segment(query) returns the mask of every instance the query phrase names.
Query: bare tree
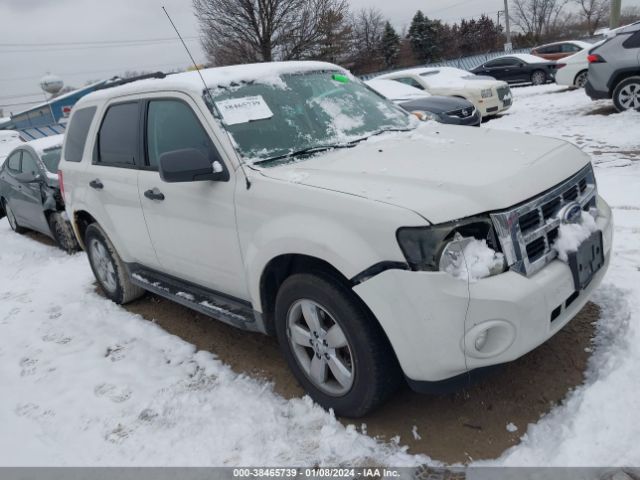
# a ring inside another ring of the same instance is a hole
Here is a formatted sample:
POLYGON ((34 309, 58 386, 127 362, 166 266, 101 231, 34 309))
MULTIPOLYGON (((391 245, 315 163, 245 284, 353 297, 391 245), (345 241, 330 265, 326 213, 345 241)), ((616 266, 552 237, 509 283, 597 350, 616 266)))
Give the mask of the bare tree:
POLYGON ((545 35, 552 31, 557 30, 558 24, 566 20, 564 9, 569 0, 512 0, 510 17, 514 23, 522 29, 526 35, 530 36, 534 41, 538 42, 545 35))
POLYGON ((386 21, 381 12, 374 8, 362 9, 353 14, 351 19, 352 29, 352 67, 359 72, 369 72, 381 67, 382 63, 382 53, 381 51, 383 34, 386 21))
POLYGON ((202 35, 202 45, 212 64, 219 65, 304 58, 310 55, 324 39, 323 26, 328 15, 343 11, 346 7, 344 0, 193 0, 193 7, 199 22, 202 35))
POLYGON ((579 15, 584 21, 589 34, 589 35, 593 35, 594 33, 604 22, 608 16, 610 8, 610 0, 573 0, 579 7, 579 15))

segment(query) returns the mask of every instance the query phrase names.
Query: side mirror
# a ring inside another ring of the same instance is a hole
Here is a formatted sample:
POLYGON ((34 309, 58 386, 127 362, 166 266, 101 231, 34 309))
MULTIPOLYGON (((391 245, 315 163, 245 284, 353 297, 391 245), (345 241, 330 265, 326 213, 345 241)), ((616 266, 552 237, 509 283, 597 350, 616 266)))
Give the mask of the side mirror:
POLYGON ((202 181, 229 181, 229 172, 220 161, 211 161, 199 150, 190 148, 188 149, 176 150, 162 154, 159 159, 159 171, 161 179, 165 182, 170 183, 202 181))
POLYGON ((26 172, 18 174, 15 178, 20 182, 23 183, 36 183, 41 181, 42 180, 42 176, 40 173, 36 172, 26 172))

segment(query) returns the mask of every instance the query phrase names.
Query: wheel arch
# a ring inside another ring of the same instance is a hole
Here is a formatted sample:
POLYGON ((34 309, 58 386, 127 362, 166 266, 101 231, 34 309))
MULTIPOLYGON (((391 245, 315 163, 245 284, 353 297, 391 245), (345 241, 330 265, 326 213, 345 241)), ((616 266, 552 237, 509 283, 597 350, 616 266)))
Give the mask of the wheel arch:
POLYGON ((575 74, 573 81, 573 84, 575 87, 578 77, 584 73, 587 73, 588 75, 588 68, 584 68, 586 69, 582 69, 575 74))
POLYGON ((74 212, 72 221, 71 222, 74 231, 79 244, 82 249, 85 250, 85 246, 84 241, 85 233, 88 226, 93 223, 97 223, 94 217, 88 212, 84 210, 80 210, 75 212, 74 212))
POLYGON ((640 67, 635 66, 618 70, 615 71, 611 77, 608 83, 609 93, 610 97, 612 96, 614 91, 618 84, 629 77, 640 76, 640 67))

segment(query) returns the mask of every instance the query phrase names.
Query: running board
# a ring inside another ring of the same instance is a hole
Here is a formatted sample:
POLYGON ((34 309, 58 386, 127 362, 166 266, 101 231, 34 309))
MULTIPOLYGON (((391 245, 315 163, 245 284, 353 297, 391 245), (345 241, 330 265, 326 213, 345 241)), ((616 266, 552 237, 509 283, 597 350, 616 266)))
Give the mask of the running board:
POLYGON ((264 332, 260 315, 255 315, 250 303, 181 280, 136 264, 127 264, 129 270, 132 283, 144 289, 220 321, 245 330, 264 332))

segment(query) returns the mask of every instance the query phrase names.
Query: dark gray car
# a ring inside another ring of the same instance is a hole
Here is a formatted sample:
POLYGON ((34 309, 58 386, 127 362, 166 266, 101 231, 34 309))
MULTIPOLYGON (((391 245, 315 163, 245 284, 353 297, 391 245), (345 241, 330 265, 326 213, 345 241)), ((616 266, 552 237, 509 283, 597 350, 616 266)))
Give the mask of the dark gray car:
POLYGON ((27 230, 34 230, 50 237, 64 250, 70 252, 77 250, 78 245, 70 224, 67 220, 56 171, 59 163, 62 144, 62 134, 22 144, 10 152, 0 169, 0 219, 6 215, 12 229, 18 233, 23 233, 27 230))
POLYGON ((425 120, 430 119, 441 123, 468 126, 480 126, 482 118, 480 113, 471 102, 463 98, 444 96, 434 96, 424 91, 394 80, 382 79, 375 79, 365 82, 370 88, 409 112, 418 114, 425 120))

